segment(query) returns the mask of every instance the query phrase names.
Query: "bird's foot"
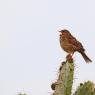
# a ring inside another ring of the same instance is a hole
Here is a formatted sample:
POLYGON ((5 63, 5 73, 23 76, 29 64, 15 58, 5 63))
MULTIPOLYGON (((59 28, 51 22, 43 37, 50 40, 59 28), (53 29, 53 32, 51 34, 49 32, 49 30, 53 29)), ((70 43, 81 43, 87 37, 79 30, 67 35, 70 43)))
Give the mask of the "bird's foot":
POLYGON ((66 57, 66 62, 68 62, 73 63, 73 59, 71 54, 68 54, 66 57))

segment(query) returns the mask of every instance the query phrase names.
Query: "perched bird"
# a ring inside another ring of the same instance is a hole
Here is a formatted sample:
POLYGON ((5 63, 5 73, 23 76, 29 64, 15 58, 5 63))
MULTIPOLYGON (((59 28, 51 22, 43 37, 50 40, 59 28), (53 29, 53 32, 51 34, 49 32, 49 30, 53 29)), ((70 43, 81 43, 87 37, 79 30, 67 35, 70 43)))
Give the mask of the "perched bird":
POLYGON ((60 35, 60 42, 61 48, 72 56, 74 53, 75 52, 77 51, 78 52, 81 54, 86 62, 87 63, 92 62, 91 59, 90 60, 86 54, 85 55, 85 50, 81 43, 74 37, 73 37, 69 31, 65 29, 58 32, 62 33, 60 35))

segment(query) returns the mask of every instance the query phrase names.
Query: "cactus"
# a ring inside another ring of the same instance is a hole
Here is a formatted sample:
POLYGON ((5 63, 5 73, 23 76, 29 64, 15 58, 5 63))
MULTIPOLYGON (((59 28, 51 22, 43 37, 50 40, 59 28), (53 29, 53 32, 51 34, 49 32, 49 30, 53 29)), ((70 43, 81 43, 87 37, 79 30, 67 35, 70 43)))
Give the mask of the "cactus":
POLYGON ((68 55, 67 60, 66 62, 62 62, 62 64, 59 70, 59 76, 57 82, 53 83, 51 86, 53 90, 54 90, 56 91, 52 94, 55 95, 71 95, 72 86, 73 82, 74 68, 73 59, 69 56, 68 55))
POLYGON ((84 84, 82 83, 80 83, 80 87, 79 85, 75 92, 76 93, 72 94, 72 88, 74 76, 74 63, 73 59, 69 54, 66 58, 66 62, 62 62, 62 64, 59 69, 59 75, 57 81, 51 85, 52 90, 54 90, 53 95, 95 95, 95 92, 94 83, 90 81, 85 82, 84 84))
POLYGON ((95 95, 95 91, 94 84, 90 81, 88 81, 83 84, 80 84, 80 85, 75 92, 76 93, 72 95, 95 95))

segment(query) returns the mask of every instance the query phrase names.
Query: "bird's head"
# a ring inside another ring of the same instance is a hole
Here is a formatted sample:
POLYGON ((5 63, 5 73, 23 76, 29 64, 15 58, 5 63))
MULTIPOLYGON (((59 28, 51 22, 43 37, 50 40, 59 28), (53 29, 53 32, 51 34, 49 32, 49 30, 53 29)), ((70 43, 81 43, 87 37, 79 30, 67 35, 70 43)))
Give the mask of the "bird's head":
POLYGON ((63 35, 70 35, 70 34, 69 30, 65 29, 62 30, 58 32, 62 33, 60 34, 63 35))

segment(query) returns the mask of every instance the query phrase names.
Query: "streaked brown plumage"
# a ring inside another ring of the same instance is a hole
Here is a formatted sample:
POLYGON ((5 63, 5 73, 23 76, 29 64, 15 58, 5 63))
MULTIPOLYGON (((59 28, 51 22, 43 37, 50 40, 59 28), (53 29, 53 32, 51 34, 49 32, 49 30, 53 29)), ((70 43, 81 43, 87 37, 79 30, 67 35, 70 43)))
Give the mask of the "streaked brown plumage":
POLYGON ((78 52, 81 54, 86 62, 87 63, 92 62, 85 53, 85 50, 82 45, 76 38, 72 36, 70 32, 67 30, 65 29, 58 32, 62 33, 60 35, 60 44, 63 50, 70 54, 71 55, 75 54, 73 53, 77 51, 78 52))

